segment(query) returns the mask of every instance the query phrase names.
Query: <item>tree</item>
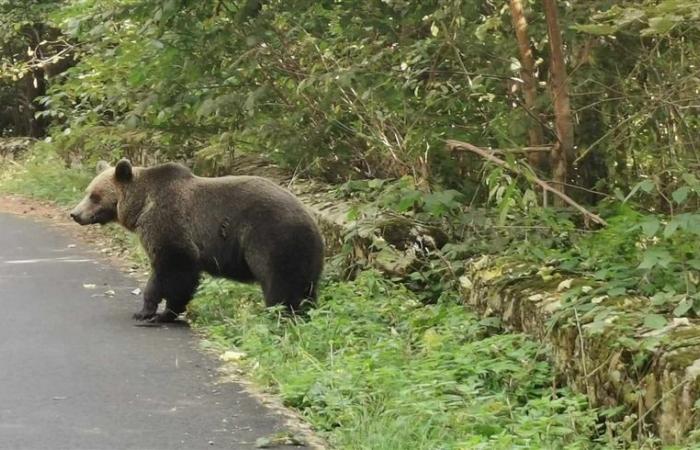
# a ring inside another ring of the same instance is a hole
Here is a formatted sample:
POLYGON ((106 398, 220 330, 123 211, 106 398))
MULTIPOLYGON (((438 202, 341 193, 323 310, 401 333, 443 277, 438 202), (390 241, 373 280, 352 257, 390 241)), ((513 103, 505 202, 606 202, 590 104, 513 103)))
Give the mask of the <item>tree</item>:
MULTIPOLYGON (((537 116, 536 100, 537 96, 535 74, 535 66, 531 47, 530 46, 527 21, 525 17, 521 0, 510 0, 510 9, 520 57, 520 72, 522 80, 522 87, 525 106, 530 117, 530 123, 528 128, 529 146, 538 146, 543 144, 543 133, 542 128, 537 116)), ((528 162, 535 168, 542 168, 544 161, 544 155, 540 152, 530 152, 528 155, 528 162)))
POLYGON ((70 51, 72 47, 64 38, 60 30, 51 24, 48 15, 62 6, 64 2, 56 0, 41 1, 37 0, 29 0, 25 2, 0 2, 0 98, 3 105, 0 111, 0 134, 28 135, 34 137, 41 137, 46 133, 47 120, 39 113, 45 108, 36 100, 46 94, 48 78, 64 71, 75 63, 70 51))
MULTIPOLYGON (((562 41, 558 18, 556 0, 543 0, 544 9, 550 48, 550 88, 553 100, 557 141, 551 152, 552 173, 554 184, 561 192, 565 192, 568 170, 568 160, 573 160, 574 152, 574 133, 567 82, 567 76, 562 46, 562 41)), ((555 206, 563 205, 560 199, 555 198, 555 206)))

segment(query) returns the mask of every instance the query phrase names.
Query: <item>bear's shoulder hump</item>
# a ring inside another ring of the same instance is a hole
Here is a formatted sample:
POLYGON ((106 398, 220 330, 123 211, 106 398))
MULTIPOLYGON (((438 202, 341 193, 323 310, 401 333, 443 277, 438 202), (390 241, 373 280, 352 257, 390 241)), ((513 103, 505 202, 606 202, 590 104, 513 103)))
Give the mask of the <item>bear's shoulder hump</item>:
POLYGON ((183 178, 189 178, 193 176, 192 172, 186 167, 180 164, 171 162, 147 168, 146 172, 150 178, 157 179, 165 181, 183 178))

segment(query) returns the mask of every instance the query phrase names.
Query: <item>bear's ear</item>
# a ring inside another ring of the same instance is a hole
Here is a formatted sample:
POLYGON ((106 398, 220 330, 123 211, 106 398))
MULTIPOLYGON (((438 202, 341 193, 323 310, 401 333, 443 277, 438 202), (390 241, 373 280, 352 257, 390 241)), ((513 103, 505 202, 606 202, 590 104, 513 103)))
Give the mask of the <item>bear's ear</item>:
POLYGON ((128 159, 121 159, 117 164, 115 168, 115 177, 116 181, 124 183, 131 181, 133 177, 132 165, 128 159))
POLYGON ((110 168, 110 164, 103 160, 101 160, 97 162, 96 167, 96 173, 99 174, 110 168))

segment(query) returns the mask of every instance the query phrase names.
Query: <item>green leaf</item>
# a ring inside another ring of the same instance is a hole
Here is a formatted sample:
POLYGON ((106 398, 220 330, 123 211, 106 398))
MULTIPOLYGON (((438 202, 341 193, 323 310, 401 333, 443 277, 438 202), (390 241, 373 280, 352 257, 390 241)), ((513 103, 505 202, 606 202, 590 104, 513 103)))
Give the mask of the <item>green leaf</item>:
POLYGON ((443 191, 439 191, 429 194, 423 198, 426 211, 435 216, 440 216, 451 210, 461 207, 460 199, 464 196, 461 193, 455 190, 445 190, 443 191))
POLYGON ((672 298, 672 294, 667 292, 658 292, 652 296, 651 299, 651 304, 655 306, 660 306, 666 304, 672 298))
POLYGON ((353 205, 348 211, 346 217, 349 221, 353 221, 357 220, 360 216, 359 208, 355 205, 353 205))
POLYGON ((622 191, 619 187, 616 187, 613 191, 613 193, 616 199, 622 202, 626 202, 626 198, 622 191))
POLYGON ((604 332, 607 327, 611 326, 603 320, 596 320, 587 325, 586 327, 589 333, 594 334, 600 334, 604 332))
POLYGON ((500 25, 501 21, 500 17, 496 16, 487 18, 484 23, 479 25, 476 29, 474 33, 478 40, 484 42, 488 33, 490 31, 497 28, 500 25))
POLYGON ((69 18, 65 23, 65 28, 66 33, 72 37, 77 37, 80 30, 81 20, 77 18, 69 18))
POLYGON ((399 212, 405 212, 413 209, 416 204, 420 202, 422 195, 419 191, 409 192, 407 195, 402 196, 397 205, 395 209, 399 212))
POLYGON ((629 194, 625 197, 623 202, 627 201, 640 189, 645 192, 648 193, 654 189, 655 185, 653 181, 649 179, 646 179, 636 184, 631 190, 629 194))
POLYGON ((640 224, 640 225, 645 236, 650 237, 654 236, 659 229, 661 225, 659 219, 655 216, 647 216, 640 224))
POLYGON ((673 258, 669 251, 663 248, 658 248, 654 247, 646 250, 643 255, 642 260, 638 267, 640 269, 650 269, 656 266, 661 266, 659 267, 666 268, 673 260, 673 258))
POLYGON ((216 102, 211 98, 206 98, 202 103, 197 110, 197 116, 202 117, 209 116, 216 111, 216 102))
POLYGON ((694 213, 683 213, 676 216, 673 220, 678 222, 678 228, 693 234, 700 235, 700 214, 694 213))
POLYGON ((662 328, 666 325, 668 321, 664 316, 657 314, 650 314, 645 317, 644 322, 644 326, 648 328, 654 329, 658 329, 662 328))
POLYGON ((696 177, 693 173, 686 172, 681 175, 681 178, 690 186, 695 187, 693 188, 700 187, 700 183, 696 177))
POLYGON ((615 287, 608 290, 607 293, 610 297, 614 297, 624 295, 626 292, 626 288, 622 287, 615 287))
POLYGON ((664 230, 663 234, 665 238, 668 238, 672 236, 677 230, 681 224, 681 220, 677 217, 675 217, 667 224, 664 230))
POLYGON ((510 70, 514 72, 516 72, 520 71, 521 67, 522 67, 520 62, 517 58, 513 57, 511 57, 510 60, 510 70))
POLYGON ((677 307, 673 310, 673 313, 675 317, 681 317, 685 315, 693 306, 693 302, 689 301, 685 299, 679 303, 677 307))
POLYGON ((372 190, 377 190, 379 189, 385 184, 386 180, 380 179, 372 179, 367 182, 367 186, 372 190))
POLYGON ((649 27, 642 30, 641 33, 642 35, 665 34, 669 32, 676 24, 682 20, 682 17, 674 15, 665 15, 667 16, 656 17, 649 19, 649 27))
POLYGON ((642 20, 646 14, 641 10, 633 8, 625 8, 622 13, 621 17, 617 18, 615 22, 618 27, 627 25, 633 22, 642 20))
POLYGON ((140 86, 145 81, 147 77, 144 71, 142 70, 133 70, 129 76, 128 78, 128 82, 133 86, 140 86))
POLYGON ((640 187, 644 192, 649 193, 653 191, 655 187, 655 183, 651 180, 645 180, 640 183, 640 187))
POLYGON ((433 22, 430 29, 431 30, 431 34, 433 37, 437 37, 439 33, 439 27, 433 22))
POLYGON ((691 189, 687 186, 682 186, 673 192, 672 195, 673 200, 678 204, 684 203, 689 194, 690 190, 691 189))
POLYGON ((685 262, 690 266, 690 267, 696 270, 700 270, 700 259, 695 258, 697 259, 692 259, 685 262))

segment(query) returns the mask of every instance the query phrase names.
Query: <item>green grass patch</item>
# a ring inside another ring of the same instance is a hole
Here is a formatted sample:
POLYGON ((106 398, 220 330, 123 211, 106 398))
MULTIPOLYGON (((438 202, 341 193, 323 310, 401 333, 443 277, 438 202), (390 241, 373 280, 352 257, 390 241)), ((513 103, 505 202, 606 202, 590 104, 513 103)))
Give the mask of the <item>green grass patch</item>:
POLYGON ((204 283, 189 310, 195 326, 206 331, 213 342, 221 348, 235 348, 247 354, 241 363, 257 382, 279 394, 286 405, 299 409, 313 426, 324 434, 334 447, 346 449, 448 449, 595 448, 596 417, 584 398, 564 389, 552 390, 553 373, 539 346, 521 334, 495 334, 489 320, 480 320, 455 299, 444 297, 436 304, 424 305, 407 288, 386 280, 374 272, 363 272, 354 282, 331 281, 322 289, 317 307, 304 318, 289 318, 277 311, 265 310, 258 287, 211 279, 204 283))
POLYGON ((54 153, 46 151, 41 151, 32 154, 22 165, 12 165, 0 166, 0 192, 18 194, 39 199, 52 201, 64 206, 73 204, 80 200, 86 187, 94 176, 94 171, 72 169, 66 167, 64 161, 57 157, 54 153))

